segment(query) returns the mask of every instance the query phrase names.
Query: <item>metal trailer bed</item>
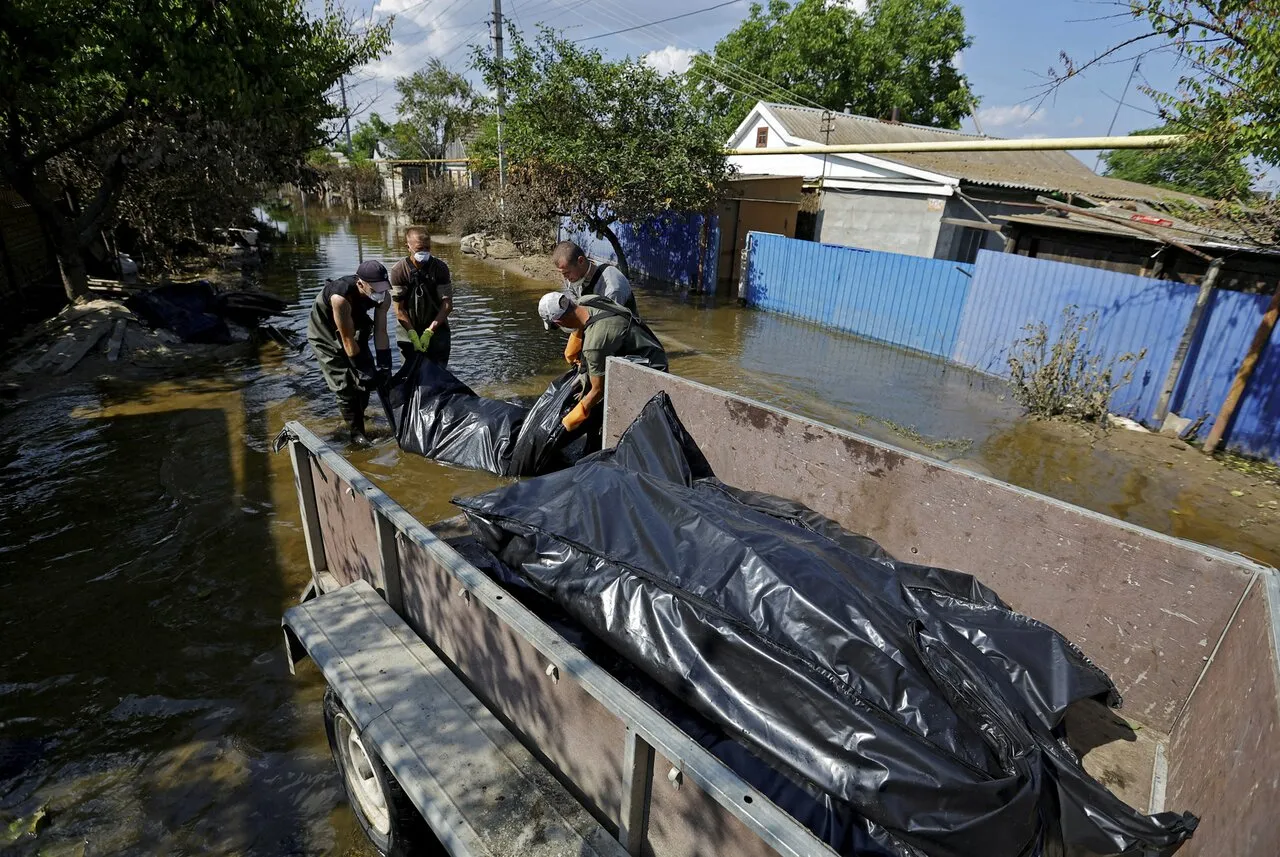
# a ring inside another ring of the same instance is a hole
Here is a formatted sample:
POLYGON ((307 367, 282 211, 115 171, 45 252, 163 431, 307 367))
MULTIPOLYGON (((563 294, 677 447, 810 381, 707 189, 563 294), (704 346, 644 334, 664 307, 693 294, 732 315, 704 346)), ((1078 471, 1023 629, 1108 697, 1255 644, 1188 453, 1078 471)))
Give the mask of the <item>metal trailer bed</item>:
MULTIPOLYGON (((291 665, 310 654, 347 710, 363 744, 376 753, 451 854, 462 855, 832 855, 831 849, 538 619, 451 546, 448 532, 428 529, 297 422, 286 426, 313 580, 304 602, 284 615, 291 665)), ((1181 854, 1226 857, 1280 854, 1280 659, 1280 588, 1275 571, 1240 557, 1158 534, 683 379, 611 359, 605 388, 606 445, 612 443, 654 392, 665 390, 720 478, 739 487, 793 497, 847 527, 875 538, 893 555, 973 573, 1021 611, 1056 626, 1113 676, 1127 701, 1122 712, 1138 729, 1104 711, 1068 724, 1092 773, 1138 808, 1192 810, 1203 823, 1181 854)))

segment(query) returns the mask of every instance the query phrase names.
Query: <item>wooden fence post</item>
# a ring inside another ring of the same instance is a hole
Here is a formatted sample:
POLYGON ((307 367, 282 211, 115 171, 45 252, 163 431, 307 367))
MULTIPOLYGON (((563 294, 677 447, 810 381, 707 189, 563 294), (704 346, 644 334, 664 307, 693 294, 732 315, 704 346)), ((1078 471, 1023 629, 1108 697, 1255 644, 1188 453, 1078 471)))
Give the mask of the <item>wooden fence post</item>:
POLYGON ((1199 328, 1214 287, 1220 274, 1223 263, 1221 259, 1215 259, 1210 264, 1201 284, 1199 293, 1170 366, 1154 415, 1154 421, 1159 424, 1163 422, 1169 411, 1171 398, 1190 348, 1199 328))
POLYGON ((1230 388, 1211 431, 1204 445, 1204 452, 1211 455, 1219 444, 1246 388, 1249 379, 1280 315, 1280 287, 1278 287, 1259 325, 1251 344, 1230 388))

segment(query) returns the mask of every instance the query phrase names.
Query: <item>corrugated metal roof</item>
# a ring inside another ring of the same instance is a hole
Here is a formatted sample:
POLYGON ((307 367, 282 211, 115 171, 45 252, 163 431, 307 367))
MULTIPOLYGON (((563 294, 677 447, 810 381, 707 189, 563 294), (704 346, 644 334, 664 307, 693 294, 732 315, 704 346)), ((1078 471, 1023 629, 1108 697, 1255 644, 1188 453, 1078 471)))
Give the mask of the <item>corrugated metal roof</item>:
MULTIPOLYGON (((1206 201, 1183 193, 1137 183, 1099 176, 1068 152, 1062 151, 1020 152, 920 153, 877 154, 872 157, 955 178, 970 184, 1045 192, 1066 192, 1107 199, 1159 202, 1172 200, 1201 203, 1206 201)), ((952 130, 889 122, 851 114, 835 113, 829 145, 854 145, 866 143, 899 143, 994 139, 952 130)), ((789 135, 817 144, 828 144, 827 136, 822 133, 823 110, 772 103, 763 104, 780 121, 789 135)))
MULTIPOLYGON (((998 216, 994 219, 1013 223, 1101 235, 1116 236, 1154 243, 1163 243, 1160 238, 1128 227, 1124 220, 1118 219, 1113 222, 1069 213, 1059 215, 1045 214, 998 216)), ((1175 220, 1172 227, 1146 225, 1146 229, 1155 231, 1169 240, 1208 250, 1230 250, 1275 255, 1266 249, 1246 243, 1241 236, 1234 236, 1221 232, 1194 227, 1175 220)), ((1126 212, 1116 211, 1116 215, 1123 216, 1126 212)))

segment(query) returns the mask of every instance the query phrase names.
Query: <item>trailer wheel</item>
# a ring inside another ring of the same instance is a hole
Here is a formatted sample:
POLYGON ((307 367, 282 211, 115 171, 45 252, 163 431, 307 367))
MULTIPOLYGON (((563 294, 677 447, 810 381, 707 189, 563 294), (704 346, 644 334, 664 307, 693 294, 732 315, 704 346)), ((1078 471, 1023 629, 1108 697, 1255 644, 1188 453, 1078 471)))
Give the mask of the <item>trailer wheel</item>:
POLYGON ((358 823, 368 838, 381 854, 391 857, 425 854, 445 854, 443 848, 415 807, 376 752, 363 742, 353 720, 333 690, 329 687, 324 695, 323 710, 328 741, 346 793, 358 823))

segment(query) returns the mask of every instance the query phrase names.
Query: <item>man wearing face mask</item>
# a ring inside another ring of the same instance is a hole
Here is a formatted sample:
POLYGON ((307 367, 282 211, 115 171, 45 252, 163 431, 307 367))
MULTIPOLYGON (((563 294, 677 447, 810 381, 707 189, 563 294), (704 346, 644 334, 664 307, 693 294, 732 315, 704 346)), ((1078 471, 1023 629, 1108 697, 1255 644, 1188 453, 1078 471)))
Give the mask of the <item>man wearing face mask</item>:
POLYGON ((406 231, 406 246, 410 254, 395 264, 390 272, 391 294, 397 317, 397 343, 406 361, 416 352, 425 353, 429 360, 447 366, 451 349, 451 333, 448 320, 453 304, 453 290, 449 269, 443 261, 431 254, 430 237, 426 229, 414 225, 406 231))
POLYGON ((390 376, 392 362, 387 325, 390 285, 386 268, 380 261, 368 260, 359 265, 356 274, 328 281, 314 303, 308 326, 308 337, 327 385, 337 398, 340 414, 350 430, 352 442, 365 441, 364 413, 372 392, 385 385, 390 376), (372 333, 376 351, 370 355, 369 340, 372 333))

